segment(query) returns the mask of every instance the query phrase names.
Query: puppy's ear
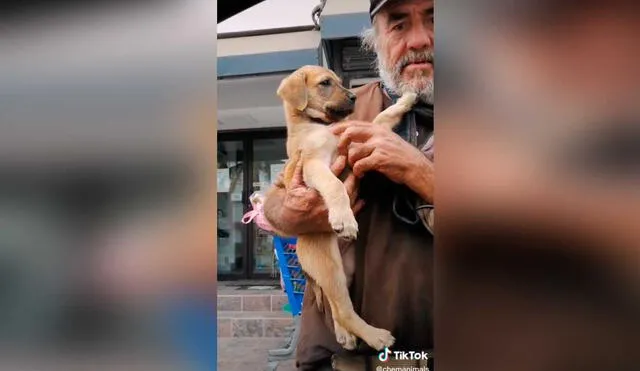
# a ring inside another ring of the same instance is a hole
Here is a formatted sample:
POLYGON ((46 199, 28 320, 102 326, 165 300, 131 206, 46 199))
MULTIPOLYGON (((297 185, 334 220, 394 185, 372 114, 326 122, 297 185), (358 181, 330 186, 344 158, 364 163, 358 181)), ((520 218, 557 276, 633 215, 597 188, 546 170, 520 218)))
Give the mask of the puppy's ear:
POLYGON ((306 74, 301 71, 296 71, 282 81, 277 91, 278 96, 285 101, 293 105, 297 110, 302 111, 307 107, 308 101, 308 96, 306 84, 306 74))

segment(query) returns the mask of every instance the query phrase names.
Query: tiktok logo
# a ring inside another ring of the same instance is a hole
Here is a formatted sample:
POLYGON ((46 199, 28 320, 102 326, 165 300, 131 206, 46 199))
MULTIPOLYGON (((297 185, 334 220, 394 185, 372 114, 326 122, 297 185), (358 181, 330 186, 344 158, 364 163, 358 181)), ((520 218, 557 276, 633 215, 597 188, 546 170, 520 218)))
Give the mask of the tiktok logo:
POLYGON ((383 351, 379 353, 378 357, 380 361, 385 362, 389 359, 389 355, 392 351, 387 347, 385 347, 383 351))

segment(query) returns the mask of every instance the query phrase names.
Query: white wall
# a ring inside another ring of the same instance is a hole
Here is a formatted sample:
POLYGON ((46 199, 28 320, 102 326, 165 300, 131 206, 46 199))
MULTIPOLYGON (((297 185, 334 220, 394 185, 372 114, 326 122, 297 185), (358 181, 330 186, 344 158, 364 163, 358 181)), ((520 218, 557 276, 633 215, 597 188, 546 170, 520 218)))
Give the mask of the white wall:
POLYGON ((218 24, 218 34, 237 32, 255 31, 313 25, 311 14, 314 7, 320 3, 320 0, 266 0, 261 3, 218 24))
POLYGON ((322 13, 323 16, 332 15, 354 13, 359 13, 363 12, 368 13, 369 9, 370 1, 368 0, 328 0, 326 5, 322 13))
POLYGON ((321 39, 320 32, 312 30, 301 32, 259 35, 255 36, 238 37, 223 39, 217 41, 217 57, 225 57, 250 54, 257 54, 308 49, 316 48, 320 45, 321 39))

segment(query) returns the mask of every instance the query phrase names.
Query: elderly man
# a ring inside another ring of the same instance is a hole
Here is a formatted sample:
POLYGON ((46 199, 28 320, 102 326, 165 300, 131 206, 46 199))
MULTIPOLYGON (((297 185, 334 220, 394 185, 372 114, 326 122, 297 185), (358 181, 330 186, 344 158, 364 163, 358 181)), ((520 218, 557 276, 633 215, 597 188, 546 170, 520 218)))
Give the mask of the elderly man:
MULTIPOLYGON (((363 46, 375 52, 381 81, 366 85, 356 90, 357 99, 354 113, 347 122, 333 125, 332 130, 339 137, 341 156, 334 165, 334 172, 339 175, 346 164, 353 169, 353 175, 345 180, 361 231, 355 244, 341 247, 346 270, 354 273, 350 288, 355 310, 371 325, 390 330, 397 340, 392 350, 427 352, 433 350, 433 206, 433 94, 434 0, 372 0, 370 10, 373 27, 363 34, 363 46), (418 93, 419 103, 405 117, 394 133, 372 125, 373 118, 406 91, 418 93)), ((332 370, 332 357, 335 370, 366 370, 375 368, 378 353, 362 343, 356 351, 347 353, 336 341, 328 307, 323 313, 317 308, 314 295, 307 293, 304 300, 297 363, 300 370, 332 370)), ((298 180, 286 191, 280 182, 265 202, 265 216, 278 229, 293 235, 311 232, 331 231, 324 202, 316 191, 306 188, 298 174, 298 180)), ((385 365, 393 366, 394 360, 392 355, 385 365)))

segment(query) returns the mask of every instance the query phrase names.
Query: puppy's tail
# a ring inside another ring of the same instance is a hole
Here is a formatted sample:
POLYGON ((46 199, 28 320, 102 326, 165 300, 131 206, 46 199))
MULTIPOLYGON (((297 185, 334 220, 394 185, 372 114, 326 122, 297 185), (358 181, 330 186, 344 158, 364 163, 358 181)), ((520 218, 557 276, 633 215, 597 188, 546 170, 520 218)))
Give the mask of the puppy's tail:
POLYGON ((324 311, 323 293, 321 288, 317 284, 313 284, 312 288, 314 291, 315 296, 316 300, 316 304, 320 312, 323 313, 324 311))
POLYGON ((312 290, 315 297, 315 301, 319 311, 322 313, 324 312, 324 307, 323 292, 321 288, 311 277, 307 275, 307 285, 309 285, 312 290))

